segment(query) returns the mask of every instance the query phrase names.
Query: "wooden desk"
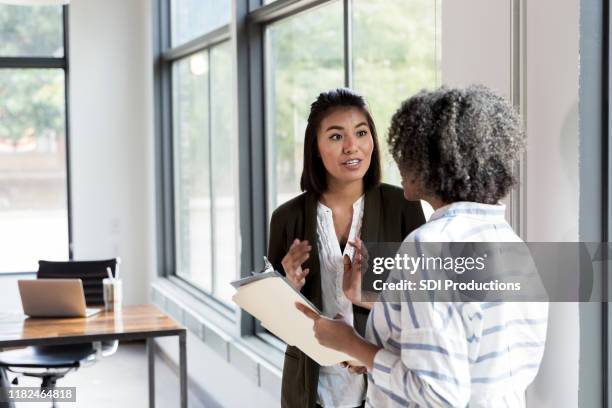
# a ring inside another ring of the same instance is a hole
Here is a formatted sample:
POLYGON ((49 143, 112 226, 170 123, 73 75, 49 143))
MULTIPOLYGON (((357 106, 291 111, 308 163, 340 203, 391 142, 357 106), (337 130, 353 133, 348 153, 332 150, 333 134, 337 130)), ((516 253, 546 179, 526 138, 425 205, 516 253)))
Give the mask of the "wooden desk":
POLYGON ((179 344, 180 400, 181 408, 187 408, 187 373, 186 350, 186 329, 175 322, 153 305, 136 305, 134 306, 124 306, 121 311, 113 312, 102 312, 88 318, 29 318, 21 314, 0 313, 0 348, 17 347, 40 345, 53 345, 83 343, 108 340, 146 340, 147 347, 148 365, 149 407, 155 408, 154 345, 154 337, 178 336, 179 344))

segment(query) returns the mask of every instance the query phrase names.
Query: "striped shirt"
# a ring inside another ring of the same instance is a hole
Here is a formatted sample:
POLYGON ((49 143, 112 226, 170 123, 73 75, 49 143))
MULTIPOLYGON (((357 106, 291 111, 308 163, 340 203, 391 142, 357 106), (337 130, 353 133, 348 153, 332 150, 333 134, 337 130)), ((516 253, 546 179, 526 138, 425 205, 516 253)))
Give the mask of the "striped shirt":
MULTIPOLYGON (((548 313, 548 303, 506 302, 489 303, 479 302, 402 302, 377 302, 370 313, 366 333, 367 339, 382 348, 375 355, 373 369, 368 375, 369 381, 366 405, 377 408, 394 407, 430 407, 445 406, 478 408, 483 407, 525 407, 525 390, 537 373, 544 350, 548 313)), ((426 224, 411 233, 404 242, 522 242, 504 218, 505 207, 501 205, 489 205, 467 202, 457 202, 436 210, 426 224)))

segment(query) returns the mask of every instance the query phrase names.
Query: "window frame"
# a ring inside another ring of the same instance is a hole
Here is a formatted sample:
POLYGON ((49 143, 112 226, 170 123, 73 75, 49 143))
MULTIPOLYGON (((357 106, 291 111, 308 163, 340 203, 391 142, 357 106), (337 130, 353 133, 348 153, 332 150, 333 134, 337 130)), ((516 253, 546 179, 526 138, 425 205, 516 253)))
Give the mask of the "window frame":
MULTIPOLYGON (((155 54, 154 69, 155 117, 155 157, 156 161, 155 172, 157 182, 156 197, 158 205, 156 215, 158 239, 157 246, 158 276, 165 277, 171 282, 192 296, 200 300, 213 310, 229 321, 234 320, 235 316, 234 309, 193 282, 177 274, 176 265, 176 236, 175 225, 174 184, 173 106, 172 69, 174 63, 205 50, 209 51, 207 57, 210 63, 210 51, 215 46, 231 40, 230 25, 227 24, 176 46, 171 46, 171 23, 170 0, 156 0, 154 19, 158 28, 154 34, 154 50, 155 54)), ((213 193, 211 188, 211 199, 213 193)))
MULTIPOLYGON (((66 151, 65 155, 66 175, 66 201, 68 240, 68 259, 73 261, 73 236, 72 207, 70 153, 70 131, 69 86, 69 5, 62 5, 62 33, 63 57, 19 56, 6 57, 0 56, 0 69, 62 69, 64 72, 64 122, 66 151)), ((36 273, 36 271, 0 271, 0 276, 19 275, 30 275, 36 273)))

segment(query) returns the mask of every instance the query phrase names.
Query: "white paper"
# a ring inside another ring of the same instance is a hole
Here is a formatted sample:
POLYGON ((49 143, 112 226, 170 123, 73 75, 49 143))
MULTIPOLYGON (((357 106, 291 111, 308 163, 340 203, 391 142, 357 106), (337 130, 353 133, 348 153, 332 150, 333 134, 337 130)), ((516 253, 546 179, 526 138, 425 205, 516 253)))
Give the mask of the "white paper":
POLYGON ((288 344, 297 347, 321 366, 330 366, 354 359, 344 353, 320 345, 314 335, 313 326, 313 321, 295 307, 295 302, 300 302, 310 307, 300 294, 296 291, 279 275, 255 281, 239 287, 232 299, 235 303, 261 321, 263 326, 288 344))

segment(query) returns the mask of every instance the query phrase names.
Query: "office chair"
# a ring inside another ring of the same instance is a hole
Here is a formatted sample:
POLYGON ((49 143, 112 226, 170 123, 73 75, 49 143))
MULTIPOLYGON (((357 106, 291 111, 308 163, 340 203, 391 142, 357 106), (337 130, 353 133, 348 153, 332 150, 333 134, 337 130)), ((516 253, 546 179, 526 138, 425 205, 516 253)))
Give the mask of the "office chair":
MULTIPOLYGON (((37 377, 42 379, 41 388, 51 389, 55 387, 57 380, 62 378, 71 371, 75 370, 82 366, 93 364, 98 358, 110 356, 115 353, 118 347, 118 340, 111 341, 51 346, 34 346, 0 353, 0 370, 5 369, 17 374, 12 384, 17 384, 19 376, 37 377)), ((117 259, 110 259, 106 260, 54 262, 55 261, 39 261, 39 269, 37 273, 37 279, 82 279, 85 300, 87 307, 99 307, 104 305, 102 280, 108 276, 105 268, 110 267, 114 277, 116 271, 117 259)), ((54 401, 52 407, 56 406, 54 401)))

